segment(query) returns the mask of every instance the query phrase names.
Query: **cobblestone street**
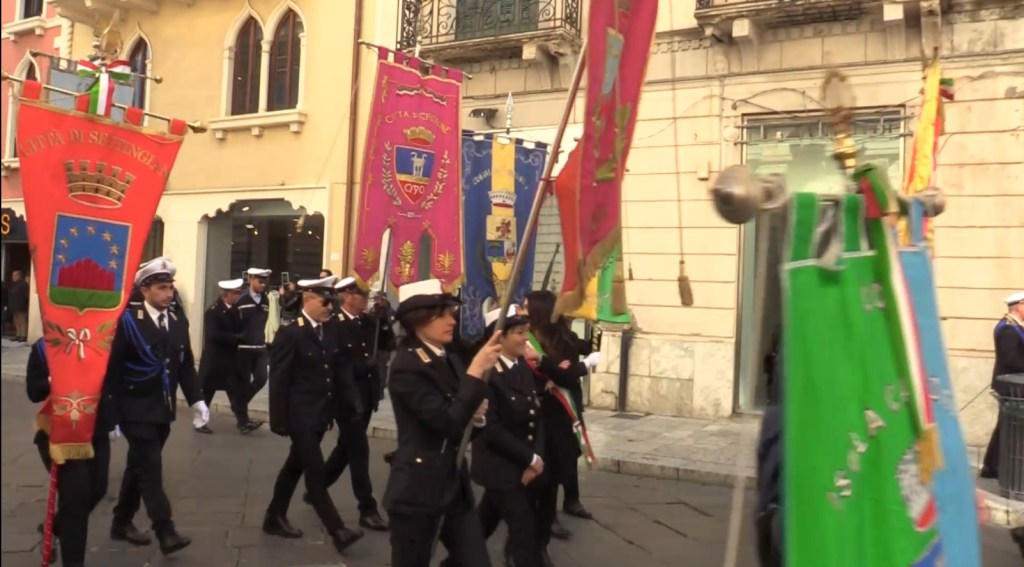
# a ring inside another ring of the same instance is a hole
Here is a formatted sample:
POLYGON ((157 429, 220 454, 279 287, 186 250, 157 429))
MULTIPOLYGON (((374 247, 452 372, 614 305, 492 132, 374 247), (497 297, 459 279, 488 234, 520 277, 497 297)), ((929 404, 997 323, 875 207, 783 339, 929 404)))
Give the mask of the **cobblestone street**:
MULTIPOLYGON (((135 567, 169 565, 205 567, 307 567, 332 565, 389 566, 389 548, 386 534, 370 533, 350 550, 342 564, 331 546, 325 543, 314 513, 296 494, 290 513, 291 521, 308 535, 296 542, 265 536, 259 529, 274 479, 286 453, 286 442, 263 429, 244 439, 235 432, 229 419, 217 414, 212 424, 216 435, 196 436, 183 418, 176 422, 165 452, 165 485, 174 506, 175 520, 181 532, 194 540, 191 547, 171 558, 162 558, 155 545, 139 549, 108 539, 111 510, 124 465, 124 440, 114 443, 108 499, 92 517, 88 565, 104 567, 135 567)), ((559 567, 619 565, 717 567, 723 562, 731 493, 727 488, 585 470, 582 485, 584 501, 595 514, 594 522, 563 518, 575 535, 570 542, 553 542, 552 556, 559 567)), ((43 519, 46 476, 30 438, 34 408, 25 398, 22 385, 7 378, 2 385, 2 546, 4 567, 35 567, 39 561, 39 537, 35 527, 43 519)), ((985 530, 986 567, 1007 567, 1021 565, 1003 528, 990 527, 985 530)), ((393 445, 389 440, 372 440, 375 492, 379 499, 388 473, 379 456, 393 445)), ((331 491, 344 517, 355 523, 356 508, 346 476, 331 491)), ((739 566, 755 566, 750 529, 744 530, 739 566)), ((489 542, 496 561, 503 536, 500 532, 489 542)), ((135 524, 148 529, 148 520, 141 513, 135 524)), ((325 440, 325 452, 335 441, 331 431, 325 440)))

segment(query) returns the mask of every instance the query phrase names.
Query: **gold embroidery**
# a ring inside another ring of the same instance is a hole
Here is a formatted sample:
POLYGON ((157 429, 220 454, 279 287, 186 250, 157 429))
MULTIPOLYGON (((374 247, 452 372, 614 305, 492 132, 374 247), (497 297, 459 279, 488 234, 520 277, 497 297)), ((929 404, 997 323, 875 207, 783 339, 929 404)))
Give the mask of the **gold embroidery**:
POLYGON ((77 427, 78 423, 84 415, 95 415, 98 407, 98 396, 86 396, 76 391, 66 396, 52 398, 51 402, 54 416, 61 417, 68 416, 73 429, 77 427))
POLYGON ((425 351, 421 348, 417 348, 415 351, 418 356, 420 357, 421 361, 425 363, 429 363, 431 360, 430 358, 425 351))

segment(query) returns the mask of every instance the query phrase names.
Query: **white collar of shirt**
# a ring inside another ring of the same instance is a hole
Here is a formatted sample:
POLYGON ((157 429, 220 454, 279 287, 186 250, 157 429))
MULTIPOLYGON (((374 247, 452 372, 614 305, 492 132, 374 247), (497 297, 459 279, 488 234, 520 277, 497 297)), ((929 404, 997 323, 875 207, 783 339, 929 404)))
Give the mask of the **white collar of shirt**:
POLYGON ((143 300, 143 305, 152 320, 155 324, 159 325, 159 317, 162 313, 165 317, 165 325, 169 325, 169 319, 167 315, 167 310, 159 310, 151 305, 147 302, 143 300))
POLYGON ((435 356, 442 357, 445 355, 445 351, 443 347, 438 347, 425 341, 420 341, 424 343, 423 344, 435 354, 435 356))
POLYGON ((516 362, 515 360, 509 358, 502 354, 500 358, 507 368, 511 369, 515 366, 516 362))
POLYGON ((358 316, 352 314, 342 307, 341 310, 346 317, 350 319, 358 319, 358 316))
POLYGON ((1017 316, 1012 313, 1007 313, 1008 317, 1013 320, 1016 324, 1020 326, 1024 326, 1024 322, 1022 322, 1017 316))
POLYGON ((249 294, 257 304, 261 302, 262 294, 254 292, 250 290, 249 294))
POLYGON ((315 331, 317 327, 319 327, 321 323, 314 320, 303 308, 302 313, 302 314, 308 321, 312 326, 315 331))

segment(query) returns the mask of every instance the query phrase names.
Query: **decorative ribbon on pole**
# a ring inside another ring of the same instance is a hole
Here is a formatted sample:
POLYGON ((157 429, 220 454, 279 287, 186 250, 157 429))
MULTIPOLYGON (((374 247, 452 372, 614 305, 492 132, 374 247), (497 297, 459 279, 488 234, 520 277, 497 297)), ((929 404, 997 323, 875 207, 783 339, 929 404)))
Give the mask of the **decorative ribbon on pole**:
MULTIPOLYGON (((954 101, 953 80, 941 78, 940 64, 936 58, 925 70, 923 93, 923 99, 918 126, 915 132, 912 154, 903 187, 903 195, 914 196, 935 184, 934 179, 937 168, 937 155, 939 151, 939 137, 944 133, 944 118, 943 99, 954 101)), ((899 243, 904 246, 912 245, 907 219, 903 218, 899 223, 899 243)), ((928 219, 924 219, 924 239, 930 249, 933 241, 933 228, 928 219)))
POLYGON ((97 63, 89 60, 81 60, 77 63, 79 76, 95 79, 88 89, 88 109, 80 109, 91 113, 109 117, 113 107, 114 91, 116 86, 114 81, 125 82, 131 79, 131 69, 128 61, 118 60, 105 63, 101 61, 97 63))
POLYGON ((69 341, 66 346, 65 350, 65 354, 71 353, 74 348, 77 347, 78 360, 84 360, 85 356, 85 343, 91 339, 91 334, 89 329, 83 329, 79 332, 72 328, 69 328, 66 334, 69 341))
POLYGON ((54 460, 51 464, 50 473, 46 512, 46 518, 44 524, 42 546, 42 567, 48 567, 53 551, 53 526, 56 508, 58 469, 58 463, 54 460))

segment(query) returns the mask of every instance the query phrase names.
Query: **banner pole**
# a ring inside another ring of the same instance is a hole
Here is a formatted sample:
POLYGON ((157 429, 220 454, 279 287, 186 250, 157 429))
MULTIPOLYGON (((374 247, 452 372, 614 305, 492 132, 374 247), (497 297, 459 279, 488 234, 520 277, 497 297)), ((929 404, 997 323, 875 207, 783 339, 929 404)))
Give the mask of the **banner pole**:
MULTIPOLYGON (((540 180, 523 235, 522 241, 519 243, 508 282, 508 293, 503 294, 499 316, 495 326, 497 332, 504 329, 508 310, 512 301, 512 291, 516 288, 525 264, 525 256, 522 251, 528 250, 537 227, 541 210, 549 188, 554 165, 558 158, 562 140, 572 114, 575 101, 586 65, 587 43, 583 43, 568 92, 563 114, 553 142, 551 146, 551 153, 545 165, 545 169, 540 180)), ((460 470, 465 458, 473 426, 472 421, 465 426, 457 453, 456 470, 460 470)), ((435 535, 431 550, 435 549, 440 533, 441 522, 435 535)), ((486 373, 482 378, 486 381, 486 373)))
MULTIPOLYGON (((45 84, 40 84, 44 90, 75 97, 87 94, 85 93, 79 93, 45 84)), ((199 120, 187 123, 186 126, 194 133, 205 133, 209 129, 199 120)), ((24 84, 25 80, 19 77, 13 76, 4 71, 0 77, 0 82, 5 81, 12 81, 20 84, 24 84)), ((149 117, 158 119, 170 123, 173 119, 167 116, 147 111, 143 111, 144 115, 149 117)), ((128 110, 132 106, 114 102, 113 101, 112 106, 124 110, 128 110)))

